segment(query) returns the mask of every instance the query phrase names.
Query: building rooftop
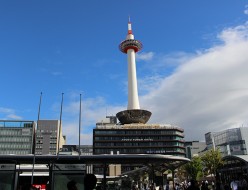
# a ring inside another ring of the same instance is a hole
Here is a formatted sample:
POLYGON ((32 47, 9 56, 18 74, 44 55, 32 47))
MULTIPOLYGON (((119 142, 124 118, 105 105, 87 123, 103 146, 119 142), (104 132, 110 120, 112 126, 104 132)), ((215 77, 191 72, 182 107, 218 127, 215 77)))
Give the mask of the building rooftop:
POLYGON ((174 129, 183 131, 183 129, 175 125, 169 124, 139 124, 141 123, 127 124, 121 125, 117 124, 103 123, 97 123, 96 125, 96 129, 174 129))

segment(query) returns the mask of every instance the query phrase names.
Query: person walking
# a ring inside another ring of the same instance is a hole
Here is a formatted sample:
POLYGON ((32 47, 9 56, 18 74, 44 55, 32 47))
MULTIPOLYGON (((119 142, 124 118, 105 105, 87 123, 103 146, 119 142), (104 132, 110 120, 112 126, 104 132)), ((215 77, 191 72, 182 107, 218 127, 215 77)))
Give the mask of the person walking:
POLYGON ((197 185, 196 181, 195 180, 191 180, 190 183, 189 188, 188 186, 187 190, 200 190, 200 189, 197 185))
POLYGON ((76 182, 73 180, 72 180, 68 182, 67 185, 67 189, 70 190, 78 190, 77 185, 76 187, 76 182))
POLYGON ((93 190, 95 188, 97 181, 97 179, 95 175, 93 174, 86 174, 84 178, 84 190, 93 190))
POLYGON ((230 184, 231 190, 238 190, 238 184, 237 180, 233 179, 230 184))

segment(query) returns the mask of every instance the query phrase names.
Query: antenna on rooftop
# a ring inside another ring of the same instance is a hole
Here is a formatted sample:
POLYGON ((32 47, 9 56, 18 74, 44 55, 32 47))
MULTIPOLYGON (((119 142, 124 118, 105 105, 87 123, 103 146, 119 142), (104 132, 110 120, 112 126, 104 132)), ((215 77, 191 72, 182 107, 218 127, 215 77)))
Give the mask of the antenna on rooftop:
POLYGON ((63 97, 64 93, 62 93, 61 107, 60 112, 60 117, 59 130, 58 145, 57 160, 59 158, 59 154, 60 150, 59 151, 60 143, 61 130, 62 126, 61 128, 62 122, 62 113, 63 101, 63 97))
POLYGON ((81 139, 80 140, 81 130, 81 93, 80 96, 80 105, 79 109, 80 107, 79 116, 79 149, 78 147, 79 155, 79 161, 80 159, 81 153, 80 149, 80 145, 81 139))
MULTIPOLYGON (((34 133, 34 145, 33 152, 34 150, 33 163, 32 173, 31 180, 31 185, 33 185, 33 181, 34 169, 35 162, 36 150, 36 141, 35 134, 37 133, 34 133)), ((38 130, 38 123, 40 119, 40 112, 42 97, 42 91, 40 94, 40 98, 38 112, 37 128, 38 130)))

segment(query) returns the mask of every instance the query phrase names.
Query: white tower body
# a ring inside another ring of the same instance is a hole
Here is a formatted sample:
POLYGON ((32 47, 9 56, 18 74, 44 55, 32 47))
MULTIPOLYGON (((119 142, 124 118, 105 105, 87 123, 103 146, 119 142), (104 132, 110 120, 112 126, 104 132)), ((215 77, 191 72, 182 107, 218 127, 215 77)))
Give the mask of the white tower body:
MULTIPOLYGON (((128 64, 128 106, 127 108, 128 110, 133 109, 140 109, 138 94, 137 78, 136 71, 136 62, 135 55, 136 53, 133 48, 132 50, 131 48, 127 50, 128 64)), ((134 36, 131 31, 131 24, 129 21, 128 26, 128 34, 126 39, 128 40, 130 39, 134 39, 134 36)))
POLYGON ((116 114, 116 116, 120 122, 122 124, 141 123, 145 124, 149 119, 152 113, 149 111, 140 109, 138 94, 137 80, 136 71, 136 63, 135 54, 142 49, 142 43, 139 41, 134 39, 134 36, 132 32, 131 23, 129 18, 128 27, 128 33, 126 39, 127 40, 122 41, 119 46, 120 51, 126 54, 127 54, 128 68, 128 103, 127 110, 121 111, 116 114))

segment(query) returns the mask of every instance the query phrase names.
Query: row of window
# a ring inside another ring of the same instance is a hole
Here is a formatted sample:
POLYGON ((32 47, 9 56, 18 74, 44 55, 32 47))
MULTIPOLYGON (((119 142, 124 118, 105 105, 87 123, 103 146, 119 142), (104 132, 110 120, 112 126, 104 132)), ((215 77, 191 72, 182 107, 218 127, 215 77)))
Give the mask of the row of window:
POLYGON ((0 144, 0 149, 14 149, 27 150, 31 149, 31 145, 29 144, 0 144))
POLYGON ((13 143, 20 142, 32 142, 32 138, 30 137, 24 137, 26 138, 22 137, 0 137, 0 143, 9 142, 13 143))
POLYGON ((31 131, 26 131, 14 130, 10 131, 12 130, 7 131, 3 130, 1 131, 0 129, 0 136, 31 136, 32 135, 31 131))
POLYGON ((164 154, 173 153, 171 152, 176 153, 185 153, 185 150, 184 149, 176 148, 178 149, 173 148, 175 149, 168 148, 170 149, 162 150, 150 150, 145 153, 150 154, 164 154))
MULTIPOLYGON (((46 134, 36 133, 36 137, 42 139, 45 137, 43 136, 49 136, 46 134)), ((50 139, 57 139, 57 135, 55 134, 49 134, 50 139)))
MULTIPOLYGON (((36 151, 36 155, 42 155, 43 154, 42 151, 36 151)), ((50 151, 49 154, 54 155, 56 155, 56 151, 50 151)))
POLYGON ((32 145, 31 147, 31 144, 22 144, 24 143, 19 144, 11 143, 12 144, 6 143, 0 143, 0 149, 9 149, 7 148, 12 149, 31 149, 32 145))
MULTIPOLYGON (((125 148, 119 150, 120 155, 121 154, 150 154, 161 153, 163 154, 174 153, 172 152, 177 153, 184 153, 185 151, 184 149, 176 148, 169 148, 163 149, 157 148, 157 149, 155 148, 151 149, 147 148, 141 149, 142 148, 134 149, 123 149, 125 148)), ((114 150, 110 149, 96 149, 94 150, 95 154, 109 154, 114 150)))
MULTIPOLYGON (((52 144, 57 144, 57 141, 55 140, 50 140, 49 143, 52 144)), ((43 141, 41 140, 37 140, 36 143, 39 144, 43 144, 43 141)))
MULTIPOLYGON (((114 137, 104 136, 96 137, 95 135, 94 139, 96 140, 103 141, 107 141, 109 140, 114 141, 112 140, 119 141, 144 141, 144 139, 142 138, 136 137, 138 138, 127 139, 127 137, 114 137)), ((146 137, 146 139, 151 139, 148 141, 159 140, 183 140, 183 137, 177 136, 148 136, 150 137, 146 137)))
POLYGON ((16 154, 20 155, 31 154, 31 152, 26 150, 0 150, 0 154, 16 154))
MULTIPOLYGON (((51 149, 56 149, 56 145, 54 146, 55 145, 51 145, 50 144, 49 149, 53 150, 51 149)), ((36 149, 42 149, 44 147, 41 145, 36 145, 36 149)))
POLYGON ((50 133, 57 133, 57 130, 48 130, 40 129, 42 130, 37 130, 37 133, 49 132, 50 133))
POLYGON ((22 131, 20 130, 0 130, 0 135, 4 135, 2 136, 7 135, 17 136, 22 134, 22 131))
POLYGON ((110 143, 95 143, 93 144, 97 147, 101 147, 116 146, 126 147, 135 146, 145 146, 149 147, 154 146, 179 146, 184 147, 184 143, 178 142, 135 142, 131 143, 133 142, 117 143, 112 142, 110 143))
POLYGON ((26 127, 25 128, 29 127, 33 127, 34 123, 33 121, 1 121, 0 123, 0 127, 11 127, 15 128, 19 127, 22 128, 26 127))
MULTIPOLYGON (((44 136, 44 134, 42 133, 38 133, 37 131, 36 136, 38 138, 43 138, 44 136)), ((57 133, 54 133, 50 135, 50 138, 57 138, 57 134, 56 136, 57 133)))
MULTIPOLYGON (((32 135, 32 131, 30 129, 26 129, 20 130, 12 129, 6 130, 6 129, 4 130, 0 130, 0 136, 28 136, 32 135)), ((57 139, 57 133, 53 133, 50 138, 53 139, 57 139)), ((36 133, 37 138, 43 138, 43 135, 39 132, 36 133)))

